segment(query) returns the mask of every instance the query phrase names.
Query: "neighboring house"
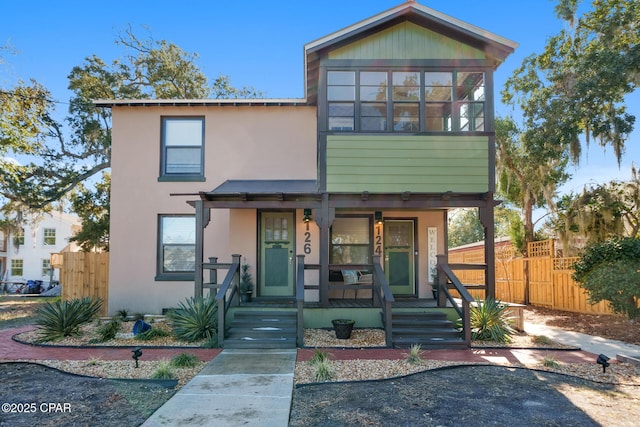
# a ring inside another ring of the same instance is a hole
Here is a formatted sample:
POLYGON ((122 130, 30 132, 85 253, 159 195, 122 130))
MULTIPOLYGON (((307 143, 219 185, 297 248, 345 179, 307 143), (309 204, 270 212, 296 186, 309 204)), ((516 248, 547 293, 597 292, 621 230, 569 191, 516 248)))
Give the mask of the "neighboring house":
POLYGON ((21 228, 17 231, 9 232, 5 230, 0 233, 5 236, 0 247, 0 261, 2 265, 2 280, 9 282, 25 282, 29 280, 39 280, 47 283, 51 280, 58 280, 58 272, 51 269, 50 258, 52 253, 57 253, 74 249, 75 245, 69 243, 69 239, 80 230, 80 221, 78 217, 69 214, 54 211, 36 216, 29 216, 23 220, 21 228))
MULTIPOLYGON (((236 253, 251 267, 256 285, 252 304, 244 304, 248 309, 291 308, 294 300, 299 302, 298 332, 304 326, 330 326, 329 318, 341 317, 357 318, 357 326, 382 326, 378 299, 372 300, 372 290, 383 291, 406 303, 433 303, 432 289, 437 254, 447 254, 447 210, 455 207, 479 208, 489 241, 493 241, 494 175, 494 97, 493 72, 518 45, 513 42, 411 1, 304 45, 305 99, 165 100, 96 100, 95 105, 113 109, 109 313, 122 309, 156 314, 195 294, 207 294, 210 256, 228 264, 236 253)), ((493 268, 487 268, 487 294, 492 294, 493 268)), ((487 249, 487 263, 492 263, 493 247, 487 249)), ((222 283, 227 271, 218 271, 218 283, 222 283)))

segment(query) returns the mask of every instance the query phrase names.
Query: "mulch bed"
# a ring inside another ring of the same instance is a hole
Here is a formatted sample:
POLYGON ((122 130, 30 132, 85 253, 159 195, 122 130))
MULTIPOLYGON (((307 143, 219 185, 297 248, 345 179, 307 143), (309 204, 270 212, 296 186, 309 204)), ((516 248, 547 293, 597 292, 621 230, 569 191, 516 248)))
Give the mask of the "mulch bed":
POLYGON ((80 376, 63 372, 52 368, 36 364, 15 362, 17 363, 0 363, 0 377, 3 381, 2 388, 2 412, 0 412, 0 426, 30 427, 37 426, 104 426, 135 426, 141 424, 174 394, 174 390, 152 381, 126 380, 113 380, 80 376))

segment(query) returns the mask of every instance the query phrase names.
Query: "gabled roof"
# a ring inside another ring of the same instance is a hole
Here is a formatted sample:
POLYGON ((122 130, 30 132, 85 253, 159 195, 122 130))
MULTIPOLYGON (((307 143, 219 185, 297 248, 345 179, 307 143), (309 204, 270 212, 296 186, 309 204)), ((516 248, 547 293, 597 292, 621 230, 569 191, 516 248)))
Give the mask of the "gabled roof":
POLYGON ((316 40, 306 44, 304 48, 305 54, 305 91, 306 97, 312 104, 316 98, 314 82, 317 82, 320 59, 323 53, 356 41, 383 29, 404 21, 410 21, 482 50, 493 60, 495 67, 504 61, 506 57, 514 51, 518 44, 510 40, 430 8, 410 0, 402 4, 316 40))

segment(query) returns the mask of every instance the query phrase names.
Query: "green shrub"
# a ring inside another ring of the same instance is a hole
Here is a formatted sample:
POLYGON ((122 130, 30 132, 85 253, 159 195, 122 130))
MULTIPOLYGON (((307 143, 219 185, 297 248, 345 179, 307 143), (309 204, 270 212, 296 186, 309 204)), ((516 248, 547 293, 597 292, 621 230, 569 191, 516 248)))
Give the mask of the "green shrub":
POLYGON ((175 373, 172 368, 170 362, 165 360, 160 363, 155 371, 151 374, 151 378, 154 379, 166 380, 171 379, 175 379, 176 377, 175 373))
POLYGON ((553 369, 557 369, 561 366, 560 365, 554 355, 548 355, 546 356, 545 356, 542 363, 544 367, 550 368, 553 369))
POLYGON ((121 309, 117 311, 117 316, 124 322, 128 321, 128 310, 124 309, 121 309))
POLYGON ((314 365, 315 371, 315 379, 319 381, 327 381, 333 378, 334 374, 330 359, 325 359, 312 364, 314 365))
POLYGON ((217 304, 214 298, 191 297, 187 299, 185 303, 180 303, 178 308, 171 310, 167 315, 169 325, 172 327, 174 335, 179 339, 191 342, 203 339, 209 340, 216 336, 217 330, 217 304))
POLYGON ((531 337, 531 339, 534 344, 544 345, 548 345, 552 344, 552 340, 546 336, 542 335, 536 335, 531 337))
POLYGON ((134 336, 134 339, 144 341, 148 341, 153 340, 159 338, 166 337, 170 335, 170 333, 163 329, 159 328, 152 328, 148 330, 140 333, 134 336))
POLYGON ((416 364, 421 362, 422 358, 421 359, 422 348, 420 344, 412 344, 409 352, 407 355, 406 361, 411 364, 416 364))
POLYGON ((188 368, 198 366, 200 360, 193 354, 182 353, 177 355, 172 358, 170 362, 171 366, 178 368, 188 368))
POLYGON ((201 346, 203 348, 211 349, 212 348, 219 348, 220 346, 218 342, 218 338, 217 335, 214 336, 204 342, 201 346))
POLYGON ((120 329, 121 323, 120 318, 114 317, 108 322, 103 324, 98 328, 97 333, 98 335, 97 340, 100 342, 104 342, 113 339, 116 335, 120 329))
POLYGON ((489 298, 483 301, 477 300, 477 306, 471 306, 470 312, 471 336, 472 340, 490 340, 502 343, 511 343, 511 337, 515 332, 509 323, 509 319, 506 315, 507 305, 493 299, 489 298))
POLYGON ((586 247, 578 261, 574 266, 574 273, 573 277, 588 294, 589 303, 594 304, 603 301, 608 301, 612 310, 616 313, 623 314, 632 320, 640 317, 640 309, 638 305, 640 298, 640 239, 634 238, 615 238, 607 241, 591 244, 586 247))
POLYGON ((99 312, 102 306, 102 302, 98 299, 86 298, 61 302, 47 303, 43 306, 38 308, 35 313, 35 323, 39 328, 39 341, 44 342, 51 341, 63 338, 67 336, 78 335, 80 326, 91 321, 99 312))
POLYGON ((314 355, 310 361, 312 364, 321 363, 329 360, 331 355, 326 351, 323 351, 316 348, 314 351, 314 355))

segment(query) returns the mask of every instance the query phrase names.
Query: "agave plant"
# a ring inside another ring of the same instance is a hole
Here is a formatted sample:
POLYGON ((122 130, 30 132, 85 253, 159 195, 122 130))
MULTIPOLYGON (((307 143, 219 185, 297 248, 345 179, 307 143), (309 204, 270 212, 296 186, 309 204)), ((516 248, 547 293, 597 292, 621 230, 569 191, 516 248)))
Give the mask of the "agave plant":
POLYGON ((45 342, 64 338, 64 337, 78 334, 80 326, 91 321, 100 312, 103 303, 98 299, 89 298, 85 298, 53 303, 48 303, 36 310, 35 317, 35 322, 39 327, 40 341, 45 342))
POLYGON ((488 298, 483 301, 477 300, 475 307, 471 307, 470 314, 471 336, 472 340, 490 340, 502 343, 511 343, 511 337, 516 331, 509 325, 509 318, 506 312, 508 306, 494 299, 488 298))
POLYGON ((203 339, 211 340, 217 334, 217 302, 212 298, 195 297, 186 299, 186 302, 181 302, 178 308, 167 312, 168 324, 172 327, 174 335, 179 339, 191 342, 203 339))

